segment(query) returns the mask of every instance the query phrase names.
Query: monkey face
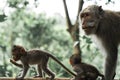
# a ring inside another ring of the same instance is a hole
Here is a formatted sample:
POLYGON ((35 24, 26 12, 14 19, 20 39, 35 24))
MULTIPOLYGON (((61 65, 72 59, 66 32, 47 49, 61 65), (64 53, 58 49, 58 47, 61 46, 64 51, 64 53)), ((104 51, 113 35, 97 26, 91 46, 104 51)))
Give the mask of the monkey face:
POLYGON ((100 7, 95 5, 91 5, 93 6, 89 6, 83 10, 80 14, 80 17, 82 28, 87 35, 94 34, 95 33, 97 29, 101 18, 101 14, 103 10, 101 9, 101 5, 100 7))
POLYGON ((14 57, 12 57, 14 61, 16 61, 20 60, 21 56, 22 55, 11 55, 14 57))
POLYGON ((12 48, 12 55, 14 60, 16 61, 20 60, 21 56, 24 56, 22 55, 26 54, 26 52, 24 48, 20 46, 16 45, 15 44, 12 48))

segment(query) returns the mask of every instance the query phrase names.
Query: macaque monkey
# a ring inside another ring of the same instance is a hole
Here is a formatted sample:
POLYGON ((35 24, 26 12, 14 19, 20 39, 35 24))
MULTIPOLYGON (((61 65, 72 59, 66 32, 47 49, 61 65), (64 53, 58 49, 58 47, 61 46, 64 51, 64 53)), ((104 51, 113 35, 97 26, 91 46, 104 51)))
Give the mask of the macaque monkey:
POLYGON ((55 76, 55 74, 49 69, 47 65, 48 63, 49 58, 51 58, 57 62, 59 64, 69 73, 74 76, 76 76, 76 74, 72 72, 67 68, 57 59, 53 56, 47 52, 40 50, 34 50, 26 51, 23 47, 18 45, 14 45, 12 49, 12 56, 13 56, 11 60, 9 61, 12 63, 17 66, 21 68, 23 68, 23 70, 20 76, 19 76, 15 79, 23 79, 25 76, 29 68, 29 65, 34 65, 35 63, 38 67, 38 71, 39 75, 37 76, 42 77, 42 69, 49 77, 50 75, 50 80, 53 80, 55 76), (22 65, 15 62, 19 60, 20 60, 22 64, 22 65))
POLYGON ((70 64, 73 66, 77 64, 80 64, 81 63, 81 59, 79 54, 72 54, 69 59, 70 64))
POLYGON ((115 75, 116 69, 117 60, 118 54, 118 46, 120 42, 120 12, 118 12, 107 10, 103 10, 101 6, 94 5, 90 5, 92 6, 89 6, 81 11, 80 16, 80 20, 82 28, 84 31, 86 35, 91 35, 93 39, 94 40, 98 43, 99 47, 103 52, 104 50, 105 56, 106 54, 105 67, 105 72, 104 70, 105 76, 105 80, 113 80, 115 75))
POLYGON ((73 54, 70 58, 70 64, 72 65, 73 69, 77 74, 77 75, 74 80, 96 80, 98 77, 99 75, 102 79, 103 80, 104 80, 104 75, 103 75, 93 66, 89 64, 81 62, 81 60, 79 54, 73 54))

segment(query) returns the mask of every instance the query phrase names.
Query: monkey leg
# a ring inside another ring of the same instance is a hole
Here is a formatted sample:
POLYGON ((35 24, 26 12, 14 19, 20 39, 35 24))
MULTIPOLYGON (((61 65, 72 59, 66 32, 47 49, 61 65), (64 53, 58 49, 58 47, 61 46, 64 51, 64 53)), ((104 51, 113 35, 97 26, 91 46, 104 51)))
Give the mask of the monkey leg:
POLYGON ((51 76, 50 80, 53 80, 55 77, 55 75, 47 66, 49 58, 43 58, 46 60, 43 60, 42 65, 41 65, 44 72, 48 74, 47 75, 51 76))
POLYGON ((48 68, 47 66, 43 66, 42 68, 44 72, 48 74, 48 75, 52 77, 51 78, 50 80, 53 80, 55 78, 55 74, 49 69, 48 68))
POLYGON ((114 80, 114 78, 116 74, 116 73, 115 71, 113 78, 114 80))
POLYGON ((25 64, 27 65, 24 65, 23 70, 21 74, 21 75, 16 77, 17 80, 21 80, 24 79, 25 76, 29 68, 29 65, 25 64))
POLYGON ((49 69, 46 67, 44 67, 43 70, 46 74, 47 72, 47 75, 51 76, 51 80, 53 80, 55 78, 55 74, 49 69))
POLYGON ((42 67, 39 63, 37 66, 38 75, 35 76, 35 78, 38 77, 43 77, 42 71, 42 67))
POLYGON ((105 70, 105 80, 113 80, 114 78, 116 68, 117 58, 117 52, 116 51, 118 50, 114 50, 114 52, 112 51, 114 53, 109 53, 106 59, 105 70))

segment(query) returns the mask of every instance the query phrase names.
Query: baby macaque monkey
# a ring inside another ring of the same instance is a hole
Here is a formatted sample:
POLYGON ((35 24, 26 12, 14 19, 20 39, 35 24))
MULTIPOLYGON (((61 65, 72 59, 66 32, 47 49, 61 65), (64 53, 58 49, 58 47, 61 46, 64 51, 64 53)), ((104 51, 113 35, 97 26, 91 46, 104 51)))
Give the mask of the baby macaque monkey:
POLYGON ((77 76, 73 79, 76 80, 95 80, 99 77, 97 76, 101 76, 102 80, 104 80, 104 75, 103 75, 93 66, 92 65, 81 62, 81 59, 79 54, 73 54, 70 58, 70 64, 72 65, 73 69, 77 74, 77 76))
POLYGON ((76 76, 76 74, 71 71, 66 67, 57 59, 53 56, 47 52, 40 50, 34 50, 26 51, 23 47, 18 45, 14 45, 12 49, 12 56, 13 56, 11 60, 10 58, 10 62, 17 66, 21 68, 23 68, 22 73, 21 72, 20 76, 16 77, 16 79, 24 79, 25 76, 29 68, 29 65, 33 65, 36 64, 38 69, 38 73, 39 73, 38 77, 42 77, 43 76, 42 73, 42 69, 49 77, 50 75, 50 80, 53 80, 55 76, 55 74, 51 71, 47 65, 48 63, 49 58, 51 58, 57 62, 59 64, 69 73, 74 76, 76 76), (22 64, 16 63, 16 61, 17 61, 20 60, 22 64))

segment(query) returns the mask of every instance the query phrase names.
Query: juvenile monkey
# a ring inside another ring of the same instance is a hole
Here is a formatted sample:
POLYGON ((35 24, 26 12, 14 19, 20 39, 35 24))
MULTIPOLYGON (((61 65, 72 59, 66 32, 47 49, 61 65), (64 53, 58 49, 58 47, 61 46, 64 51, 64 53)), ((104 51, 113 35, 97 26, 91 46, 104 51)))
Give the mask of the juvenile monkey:
POLYGON ((81 57, 80 59, 79 54, 73 54, 70 58, 70 64, 72 65, 73 69, 77 74, 77 75, 74 80, 96 80, 98 77, 99 75, 102 79, 103 80, 104 80, 104 76, 93 66, 92 65, 81 62, 81 57))
POLYGON ((23 68, 23 70, 20 76, 19 76, 15 79, 23 79, 25 76, 29 68, 29 65, 32 65, 37 64, 38 68, 38 71, 39 75, 37 76, 42 77, 42 70, 49 76, 51 77, 50 80, 53 80, 55 76, 55 75, 47 66, 49 58, 51 58, 57 62, 59 64, 69 73, 74 76, 76 76, 76 74, 71 71, 66 67, 58 60, 53 56, 47 52, 40 50, 34 50, 26 51, 23 47, 18 45, 14 45, 12 49, 12 56, 13 56, 11 60, 10 61, 10 62, 19 67, 23 68), (21 64, 16 63, 16 61, 17 61, 19 60, 23 63, 21 64))
POLYGON ((84 31, 86 35, 91 35, 94 41, 95 39, 96 43, 99 43, 99 48, 106 53, 105 68, 105 80, 113 80, 115 75, 116 66, 118 53, 118 46, 120 42, 120 12, 118 12, 107 10, 103 10, 101 6, 93 5, 91 5, 81 11, 80 16, 80 18, 81 26, 84 31))

